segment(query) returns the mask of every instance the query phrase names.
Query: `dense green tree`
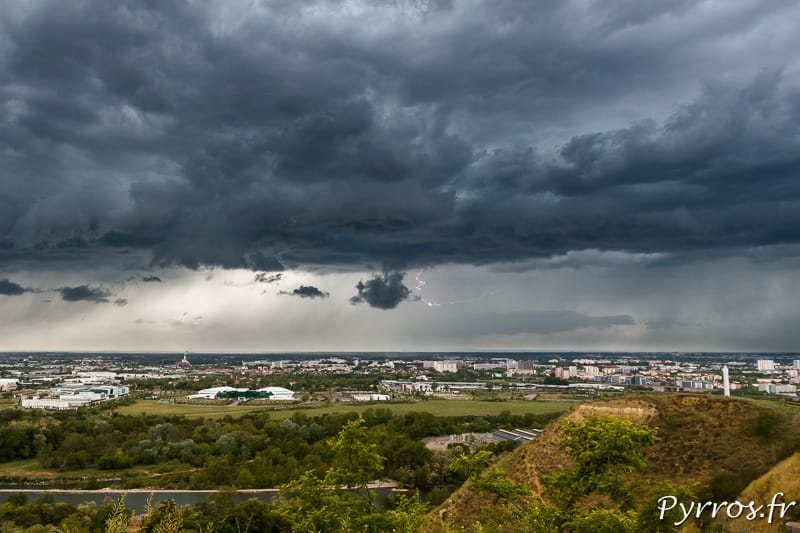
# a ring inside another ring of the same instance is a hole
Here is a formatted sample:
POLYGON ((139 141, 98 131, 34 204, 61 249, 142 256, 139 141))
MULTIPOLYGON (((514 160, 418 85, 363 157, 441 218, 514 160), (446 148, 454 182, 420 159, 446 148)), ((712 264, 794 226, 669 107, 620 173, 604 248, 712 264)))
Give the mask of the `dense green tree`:
POLYGON ((655 437, 655 431, 643 425, 636 425, 628 420, 609 416, 587 417, 581 424, 570 419, 564 422, 562 444, 576 464, 576 468, 542 477, 544 482, 549 487, 563 507, 570 508, 585 496, 594 493, 608 494, 624 510, 630 509, 633 504, 632 493, 633 486, 627 481, 627 474, 635 468, 644 465, 642 448, 646 445, 652 443, 655 437))
POLYGON ((373 504, 374 494, 368 487, 368 482, 381 473, 384 459, 378 452, 377 445, 369 443, 364 420, 359 418, 345 423, 341 430, 328 444, 332 454, 332 465, 322 478, 311 472, 304 473, 296 480, 281 487, 284 503, 281 508, 287 521, 291 523, 292 531, 305 532, 340 531, 362 531, 373 532, 396 531, 412 531, 421 523, 427 507, 410 501, 402 501, 389 513, 378 513, 373 504), (346 490, 356 488, 357 492, 346 490))
POLYGON ((486 469, 490 465, 493 458, 492 452, 485 450, 480 450, 473 454, 466 453, 462 451, 458 457, 453 461, 450 468, 457 475, 459 480, 462 481, 475 477, 486 469))
POLYGON ((362 417, 346 423, 336 437, 331 441, 330 446, 333 455, 332 468, 327 471, 326 478, 331 484, 360 489, 369 497, 368 482, 376 478, 383 470, 384 458, 379 454, 377 445, 368 443, 366 430, 362 417))

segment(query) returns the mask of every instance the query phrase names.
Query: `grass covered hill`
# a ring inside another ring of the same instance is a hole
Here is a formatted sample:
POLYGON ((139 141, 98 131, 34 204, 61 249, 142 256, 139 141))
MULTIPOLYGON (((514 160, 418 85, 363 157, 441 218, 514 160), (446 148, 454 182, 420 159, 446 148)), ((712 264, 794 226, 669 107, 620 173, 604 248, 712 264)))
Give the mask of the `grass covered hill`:
MULTIPOLYGON (((784 493, 778 501, 789 502, 795 501, 800 503, 800 453, 796 453, 782 461, 766 473, 752 482, 748 486, 738 497, 738 501, 753 501, 765 503, 769 503, 777 493, 784 493)), ((746 524, 727 522, 726 529, 729 533, 751 533, 784 532, 784 527, 779 523, 768 524, 764 521, 755 522, 746 524)), ((796 508, 793 516, 799 516, 796 508)))
MULTIPOLYGON (((654 505, 658 497, 665 495, 664 483, 690 486, 698 501, 722 501, 736 499, 749 483, 766 473, 800 448, 800 408, 767 401, 755 401, 704 395, 650 395, 625 397, 588 403, 577 407, 547 428, 537 440, 500 459, 498 465, 511 479, 528 486, 529 494, 524 497, 526 503, 555 504, 541 482, 541 475, 570 469, 574 463, 561 443, 565 420, 578 422, 592 416, 609 415, 657 429, 655 441, 643 449, 646 465, 630 473, 630 479, 639 482, 635 496, 638 510, 654 505)), ((436 511, 424 531, 431 533, 458 530, 474 531, 477 522, 485 523, 490 514, 494 523, 502 523, 502 512, 513 513, 515 505, 501 497, 475 488, 469 481, 436 511)))

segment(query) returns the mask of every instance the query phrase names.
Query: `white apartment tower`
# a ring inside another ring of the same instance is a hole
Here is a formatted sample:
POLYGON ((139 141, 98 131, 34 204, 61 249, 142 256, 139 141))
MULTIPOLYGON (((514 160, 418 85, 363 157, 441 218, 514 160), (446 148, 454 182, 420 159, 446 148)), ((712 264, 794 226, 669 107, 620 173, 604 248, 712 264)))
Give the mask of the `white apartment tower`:
POLYGON ((757 371, 771 371, 775 370, 775 363, 773 360, 759 359, 757 362, 757 371))

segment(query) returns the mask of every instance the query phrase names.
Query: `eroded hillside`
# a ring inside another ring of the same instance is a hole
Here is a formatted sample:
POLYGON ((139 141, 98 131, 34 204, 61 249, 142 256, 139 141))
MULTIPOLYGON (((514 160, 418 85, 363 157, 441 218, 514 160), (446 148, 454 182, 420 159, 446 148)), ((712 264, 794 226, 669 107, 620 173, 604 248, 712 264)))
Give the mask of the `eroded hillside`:
MULTIPOLYGON (((800 413, 800 409, 771 403, 709 396, 671 395, 667 396, 632 396, 593 402, 578 407, 548 427, 537 440, 516 450, 499 461, 498 465, 514 480, 524 483, 530 490, 523 503, 552 503, 541 483, 541 475, 570 468, 571 460, 560 443, 564 419, 579 421, 587 416, 610 415, 646 425, 657 430, 656 441, 644 449, 646 465, 630 475, 638 482, 637 503, 639 510, 654 503, 665 491, 664 483, 689 486, 699 500, 735 499, 748 483, 769 470, 800 447, 800 427, 795 423, 800 413)), ((422 531, 440 532, 458 529, 473 530, 478 521, 485 522, 490 515, 494 524, 503 523, 502 514, 513 510, 515 505, 500 497, 474 488, 469 481, 435 512, 431 521, 422 531)))

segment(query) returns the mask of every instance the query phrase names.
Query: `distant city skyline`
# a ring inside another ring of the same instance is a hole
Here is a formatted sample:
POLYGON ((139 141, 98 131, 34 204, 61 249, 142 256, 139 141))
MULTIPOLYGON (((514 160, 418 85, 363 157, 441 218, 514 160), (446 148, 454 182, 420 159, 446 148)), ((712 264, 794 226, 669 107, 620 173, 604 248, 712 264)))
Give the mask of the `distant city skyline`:
POLYGON ((628 2, 429 0, 328 2, 214 1, 203 3, 82 2, 66 5, 50 0, 8 0, 0 5, 0 351, 214 351, 218 352, 531 350, 788 352, 800 350, 800 83, 799 4, 786 0, 628 2))

